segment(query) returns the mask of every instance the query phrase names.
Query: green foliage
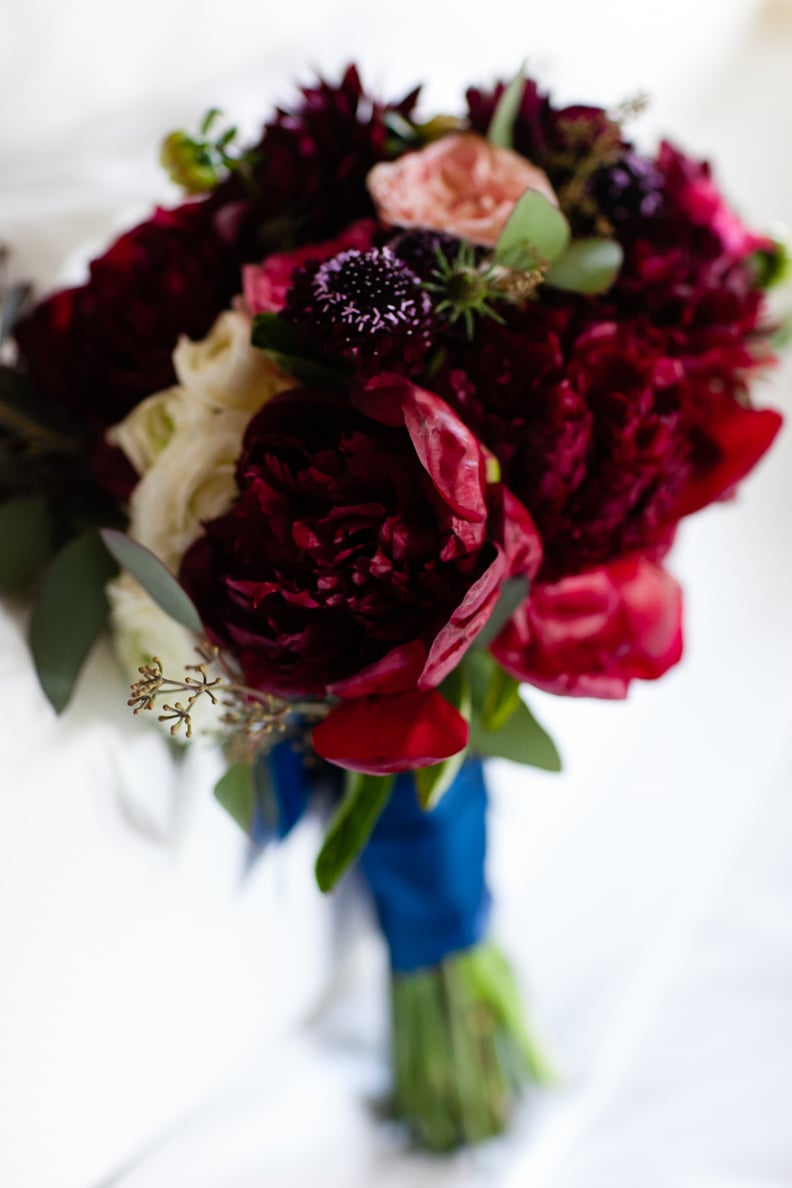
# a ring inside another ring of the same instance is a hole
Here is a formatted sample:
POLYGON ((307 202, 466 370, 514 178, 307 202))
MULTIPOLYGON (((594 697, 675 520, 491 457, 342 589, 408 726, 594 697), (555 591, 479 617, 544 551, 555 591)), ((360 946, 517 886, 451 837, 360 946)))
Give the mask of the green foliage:
POLYGON ((552 265, 544 279, 547 284, 558 289, 592 295, 603 293, 609 289, 619 274, 623 261, 623 249, 615 240, 596 238, 587 238, 573 241, 563 256, 552 265))
POLYGON ((570 244, 571 234, 569 224, 562 212, 542 194, 535 190, 527 190, 518 200, 496 246, 494 256, 495 263, 517 271, 526 271, 551 264, 562 257, 570 244))
POLYGON ((249 161, 249 154, 232 152, 232 147, 237 135, 237 127, 229 127, 221 132, 210 135, 217 120, 222 114, 218 108, 212 108, 206 114, 196 136, 181 129, 171 132, 163 140, 160 151, 160 163, 174 183, 180 186, 187 194, 194 195, 209 192, 229 173, 239 169, 249 161))
POLYGON ((508 720, 520 705, 520 686, 518 681, 508 674, 496 664, 493 671, 481 711, 481 724, 483 729, 489 732, 496 732, 503 728, 508 720))
POLYGON ((131 574, 163 611, 176 621, 199 635, 202 631, 202 623, 197 610, 189 597, 163 563, 149 550, 124 534, 114 529, 101 529, 101 536, 106 548, 119 564, 131 574))
POLYGON ((485 1140, 503 1131, 519 1096, 527 1082, 552 1080, 549 1069, 527 1027, 514 976, 504 956, 493 946, 485 943, 448 957, 438 966, 392 977, 395 1079, 394 1110, 418 1143, 435 1151, 446 1151, 485 1140))
POLYGON ((324 892, 331 890, 340 877, 355 860, 365 845, 376 822, 388 801, 394 782, 393 775, 380 776, 348 771, 344 797, 332 819, 315 867, 316 878, 319 888, 324 892))
POLYGON ((0 505, 0 590, 14 590, 30 582, 50 555, 52 547, 52 523, 47 500, 38 496, 30 496, 10 500, 0 505))
POLYGON ((470 726, 469 752, 486 757, 496 757, 554 772, 561 771, 561 760, 553 741, 519 697, 515 699, 508 678, 499 674, 499 667, 491 656, 485 653, 468 651, 463 662, 471 687, 472 711, 470 726), (485 723, 485 713, 487 723, 497 724, 497 729, 488 729, 485 723))
MULTIPOLYGON (((418 798, 421 805, 426 811, 434 808, 451 785, 461 769, 468 750, 464 747, 461 751, 436 764, 414 770, 414 776, 418 798)), ((458 667, 446 678, 439 691, 458 711, 469 724, 471 713, 471 695, 470 684, 465 671, 458 667)))
POLYGON ((12 367, 0 365, 0 434, 7 434, 23 446, 28 454, 53 456, 74 455, 78 449, 76 440, 58 424, 56 411, 39 397, 26 378, 12 367))
POLYGON ((254 316, 251 335, 251 344, 264 352, 276 368, 303 384, 327 387, 337 387, 343 384, 345 373, 342 369, 331 367, 313 357, 303 348, 295 328, 274 313, 264 313, 254 316))
POLYGON ((503 92, 494 111, 487 133, 487 140, 496 147, 513 149, 513 139, 514 127, 524 92, 525 86, 525 64, 524 64, 503 92))
POLYGON ((215 785, 214 794, 218 802, 230 815, 245 833, 249 833, 254 817, 256 801, 256 792, 253 766, 246 763, 236 763, 229 768, 215 785))
POLYGON ((520 605, 528 596, 530 584, 525 576, 508 579, 502 586, 498 600, 489 619, 476 637, 473 647, 479 650, 488 648, 520 605))
POLYGON ((53 559, 45 571, 33 608, 30 630, 31 649, 41 687, 56 712, 61 713, 68 703, 85 660, 106 621, 108 610, 105 585, 118 570, 95 530, 90 530, 72 541, 53 559))
POLYGON ((754 271, 757 285, 764 290, 769 290, 786 284, 792 280, 792 255, 788 234, 771 239, 772 247, 754 252, 749 261, 754 271))

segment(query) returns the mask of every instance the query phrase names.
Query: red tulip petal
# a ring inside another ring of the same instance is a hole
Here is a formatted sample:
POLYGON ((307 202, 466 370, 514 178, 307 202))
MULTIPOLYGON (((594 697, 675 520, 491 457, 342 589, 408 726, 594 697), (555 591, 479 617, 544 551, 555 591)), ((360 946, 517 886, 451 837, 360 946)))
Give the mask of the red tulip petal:
POLYGON ((708 423, 706 429, 706 444, 715 454, 714 461, 696 470, 684 492, 678 512, 679 516, 690 514, 718 499, 727 496, 733 487, 751 471, 772 443, 783 422, 782 415, 771 409, 758 410, 743 407, 735 402, 732 408, 717 420, 708 423))
POLYGON ((468 725, 456 709, 435 690, 415 690, 405 693, 340 702, 313 730, 313 746, 319 755, 338 766, 371 774, 396 773, 440 762, 463 749, 468 742, 468 725))
POLYGON ((440 494, 459 515, 474 522, 484 522, 487 516, 486 495, 486 469, 483 451, 477 439, 443 400, 434 394, 408 384, 402 403, 405 424, 419 458, 440 494))
POLYGON ((497 549, 494 559, 488 568, 467 590, 464 597, 446 624, 439 632, 432 643, 419 683, 422 688, 436 687, 456 666, 475 638, 487 622, 497 602, 503 580, 506 575, 506 562, 502 549, 497 549))

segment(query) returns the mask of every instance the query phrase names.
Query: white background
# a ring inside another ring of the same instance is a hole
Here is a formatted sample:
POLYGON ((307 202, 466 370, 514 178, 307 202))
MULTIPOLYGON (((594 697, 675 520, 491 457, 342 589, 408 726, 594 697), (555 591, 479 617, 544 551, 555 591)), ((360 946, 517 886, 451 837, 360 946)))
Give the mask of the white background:
MULTIPOLYGON (((479 1183, 549 1188, 779 1188, 792 1185, 792 630, 790 626, 792 449, 787 432, 733 506, 712 508, 685 526, 671 566, 687 588, 685 662, 661 683, 636 689, 625 706, 531 696, 534 708, 556 735, 567 765, 560 779, 495 767, 492 874, 499 897, 497 932, 516 960, 534 1020, 559 1068, 561 1086, 529 1102, 506 1143, 444 1164, 406 1156, 368 1106, 387 1083, 384 960, 348 892, 333 911, 310 886, 318 829, 314 821, 246 878, 240 838, 211 802, 212 761, 196 752, 177 770, 160 738, 126 717, 123 684, 106 650, 96 655, 75 707, 56 723, 35 687, 22 639, 23 610, 7 603, 0 616, 0 1178, 2 1188, 94 1188, 152 1143, 154 1154, 118 1182, 125 1188, 253 1188, 321 1182, 345 1188, 403 1184, 455 1188, 479 1183)), ((466 82, 511 73, 522 58, 563 98, 610 102, 649 89, 654 103, 640 136, 670 128, 678 141, 717 159, 724 185, 756 224, 792 219, 792 19, 787 6, 707 0, 648 3, 371 3, 138 3, 133 6, 5 2, 0 9, 1 147, 0 236, 16 245, 15 269, 52 284, 74 247, 102 240, 169 191, 155 165, 161 131, 218 102, 250 127, 316 63, 329 70, 357 57, 367 79, 391 94, 430 78, 427 106, 454 106, 466 82)), ((788 408, 792 377, 789 365, 757 394, 760 401, 788 408)))

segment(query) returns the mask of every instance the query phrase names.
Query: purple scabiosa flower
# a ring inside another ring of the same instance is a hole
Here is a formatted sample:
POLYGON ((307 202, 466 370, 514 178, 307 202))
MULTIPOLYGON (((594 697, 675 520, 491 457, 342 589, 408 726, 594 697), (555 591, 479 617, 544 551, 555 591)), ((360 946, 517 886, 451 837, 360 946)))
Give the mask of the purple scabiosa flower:
POLYGON ((387 247, 344 251, 325 261, 308 263, 297 271, 286 299, 283 316, 306 333, 307 337, 325 353, 350 358, 365 372, 389 368, 409 375, 419 370, 428 347, 433 314, 432 302, 415 273, 387 247))
POLYGON ((664 177, 651 161, 632 151, 628 151, 614 164, 599 171, 592 180, 592 189, 599 211, 615 226, 653 217, 659 214, 663 206, 664 177))

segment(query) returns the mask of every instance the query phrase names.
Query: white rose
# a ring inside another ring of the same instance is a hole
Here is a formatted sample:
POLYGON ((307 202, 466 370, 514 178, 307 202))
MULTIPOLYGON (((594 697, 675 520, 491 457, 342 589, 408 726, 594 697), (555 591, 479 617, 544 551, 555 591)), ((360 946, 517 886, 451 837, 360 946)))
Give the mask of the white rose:
POLYGON ((177 431, 200 414, 195 401, 180 387, 173 387, 149 397, 137 405, 122 422, 107 431, 107 441, 121 448, 139 475, 144 475, 177 431))
POLYGON ((201 532, 202 522, 216 517, 228 511, 236 495, 235 469, 248 419, 248 414, 228 411, 213 413, 207 411, 175 432, 136 486, 130 501, 130 534, 153 552, 173 573, 177 572, 185 552, 201 532))
POLYGON ((276 369, 264 353, 250 345, 251 321, 242 311, 232 310, 221 314, 204 340, 196 343, 183 335, 175 348, 173 360, 180 385, 191 395, 212 408, 243 411, 251 415, 276 393, 294 386, 294 382, 276 369))
MULTIPOLYGON (((110 619, 114 649, 131 684, 139 679, 138 667, 152 662, 155 656, 161 661, 165 676, 178 680, 184 680, 186 667, 200 662, 194 634, 168 616, 129 574, 123 573, 107 585, 110 608, 110 619)), ((219 729, 219 711, 205 694, 195 702, 191 712, 193 735, 219 729)), ((177 693, 163 701, 180 700, 185 705, 188 694, 177 693)), ((160 711, 150 713, 153 719, 160 711)), ((183 730, 175 737, 184 737, 183 730)), ((168 730, 171 723, 164 723, 168 730)))

